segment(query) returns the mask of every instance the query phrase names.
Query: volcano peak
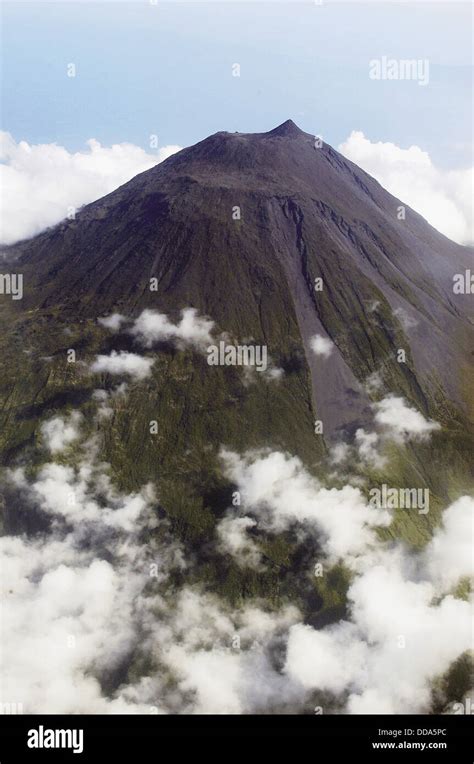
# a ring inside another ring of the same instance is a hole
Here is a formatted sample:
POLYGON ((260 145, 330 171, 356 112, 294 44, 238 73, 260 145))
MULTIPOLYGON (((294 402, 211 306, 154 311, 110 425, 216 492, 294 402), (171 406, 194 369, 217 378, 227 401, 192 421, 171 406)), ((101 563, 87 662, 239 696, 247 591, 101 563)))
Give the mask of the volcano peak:
POLYGON ((268 136, 277 137, 291 137, 289 138, 297 137, 305 135, 304 131, 302 131, 290 118, 272 130, 267 133, 268 136))

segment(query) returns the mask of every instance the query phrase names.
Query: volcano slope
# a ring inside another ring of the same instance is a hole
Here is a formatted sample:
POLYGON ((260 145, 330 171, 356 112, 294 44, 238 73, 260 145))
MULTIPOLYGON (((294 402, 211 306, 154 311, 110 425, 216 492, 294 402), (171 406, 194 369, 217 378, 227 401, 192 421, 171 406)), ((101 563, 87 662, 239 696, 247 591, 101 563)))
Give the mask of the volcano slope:
MULTIPOLYGON (((288 594, 316 619, 331 620, 344 612, 343 593, 348 584, 342 572, 321 592, 298 582, 302 556, 290 533, 270 534, 258 540, 269 564, 264 574, 241 568, 215 551, 214 527, 231 502, 235 485, 220 470, 219 450, 272 449, 298 456, 309 472, 337 482, 336 447, 356 448, 350 470, 369 486, 382 483, 430 489, 430 513, 401 513, 383 533, 421 547, 439 522, 441 509, 473 486, 470 460, 474 438, 472 380, 472 296, 453 292, 453 277, 469 269, 473 250, 451 242, 339 153, 288 121, 266 134, 219 133, 183 150, 45 232, 4 252, 3 270, 24 274, 23 300, 1 297, 1 454, 4 467, 26 466, 33 475, 43 464, 41 426, 52 417, 80 409, 90 434, 101 434, 101 458, 110 464, 114 480, 121 490, 134 491, 150 480, 158 485, 159 509, 196 563, 192 576, 234 601, 256 594, 272 600, 288 594), (210 366, 200 344, 186 341, 185 333, 163 332, 141 345, 130 329, 146 309, 160 314, 176 327, 188 307, 196 310, 193 320, 211 320, 213 338, 267 347, 272 364, 269 373, 245 373, 239 366, 210 366), (398 425, 398 438, 386 441, 387 460, 362 460, 364 437, 373 427, 374 413, 386 397, 405 400, 405 406, 437 425, 427 438, 411 442, 403 438, 403 421, 398 425), (109 366, 90 368, 96 357, 124 351, 152 359, 149 375, 111 374, 109 366), (97 387, 109 393, 127 381, 127 395, 111 394, 109 414, 97 419, 97 387), (112 330, 97 320, 113 314, 123 316, 112 330)), ((46 519, 5 500, 4 525, 7 532, 45 530, 46 519)))

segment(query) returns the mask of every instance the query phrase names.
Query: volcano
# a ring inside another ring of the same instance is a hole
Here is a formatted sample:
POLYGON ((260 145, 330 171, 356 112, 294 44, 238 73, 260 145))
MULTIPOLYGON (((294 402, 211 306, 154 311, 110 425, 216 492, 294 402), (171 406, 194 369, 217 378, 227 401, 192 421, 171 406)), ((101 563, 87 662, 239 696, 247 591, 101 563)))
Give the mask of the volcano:
MULTIPOLYGON (((228 501, 229 488, 221 483, 215 461, 219 448, 278 448, 299 456, 310 470, 322 464, 335 444, 352 441, 356 432, 370 423, 379 390, 401 397, 441 428, 429 446, 420 445, 399 463, 400 476, 412 474, 444 501, 454 485, 466 485, 472 478, 466 457, 473 442, 472 374, 472 298, 453 292, 453 279, 472 265, 472 249, 453 243, 341 154, 288 120, 270 132, 250 134, 219 132, 137 176, 107 196, 79 210, 75 216, 6 252, 4 268, 23 273, 24 298, 17 302, 1 297, 2 341, 2 460, 9 466, 27 459, 35 444, 40 423, 52 414, 78 406, 87 415, 98 379, 86 372, 96 354, 134 350, 134 339, 128 331, 107 332, 97 319, 115 313, 134 320, 147 308, 178 322, 181 311, 190 308, 213 321, 218 333, 266 347, 281 377, 246 380, 237 368, 210 367, 202 355, 164 341, 154 349, 156 360, 151 377, 131 383, 127 405, 116 404, 113 417, 103 422, 104 452, 120 483, 129 489, 159 474, 165 506, 185 537, 201 537, 228 501), (159 422, 158 438, 149 436, 149 421, 159 422), (76 363, 67 363, 70 349, 75 351, 76 363)), ((102 373, 101 385, 109 388, 117 381, 102 373)))

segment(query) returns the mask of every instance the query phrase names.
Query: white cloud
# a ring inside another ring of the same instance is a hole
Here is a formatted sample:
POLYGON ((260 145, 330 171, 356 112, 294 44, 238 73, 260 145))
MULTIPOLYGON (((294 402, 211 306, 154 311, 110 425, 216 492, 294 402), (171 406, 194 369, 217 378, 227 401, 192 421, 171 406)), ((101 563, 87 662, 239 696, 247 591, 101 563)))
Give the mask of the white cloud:
POLYGON ((199 316, 195 308, 184 308, 181 313, 181 319, 177 324, 173 324, 166 315, 146 308, 135 321, 131 331, 146 347, 151 347, 154 342, 170 340, 194 345, 203 349, 213 342, 211 334, 214 324, 212 320, 199 316))
POLYGON ((109 477, 109 466, 99 462, 97 444, 88 442, 81 448, 78 464, 72 467, 51 463, 44 465, 31 483, 20 469, 10 475, 20 492, 19 499, 32 511, 39 507, 52 518, 53 524, 48 534, 34 537, 6 536, 1 539, 2 575, 2 702, 21 702, 25 713, 96 713, 149 712, 150 703, 141 702, 127 686, 107 697, 101 688, 101 678, 113 676, 139 647, 148 629, 148 606, 142 592, 150 583, 150 563, 159 563, 158 587, 172 569, 184 567, 181 549, 166 535, 161 545, 151 532, 160 524, 153 511, 154 495, 150 485, 135 494, 122 494, 114 488, 109 477), (146 544, 140 541, 140 534, 147 530, 146 544))
POLYGON ((41 426, 41 433, 45 441, 46 446, 51 453, 54 454, 59 452, 79 438, 80 434, 80 424, 82 420, 82 415, 77 411, 73 411, 67 419, 60 417, 55 417, 45 422, 41 426))
POLYGON ((373 404, 375 412, 375 421, 387 429, 392 437, 397 441, 401 442, 410 437, 421 439, 426 439, 432 432, 440 429, 440 424, 431 420, 426 420, 421 413, 407 404, 404 398, 390 394, 378 402, 373 404))
POLYGON ((99 354, 94 362, 90 366, 91 371, 95 373, 107 373, 115 375, 128 375, 138 380, 142 380, 150 375, 154 360, 150 358, 143 357, 136 354, 125 351, 118 352, 113 350, 110 355, 99 354))
POLYGON ((114 412, 113 404, 127 393, 128 387, 127 383, 123 382, 110 392, 103 389, 95 389, 92 395, 93 400, 98 401, 97 416, 98 420, 108 419, 113 416, 114 412))
POLYGON ((383 388, 383 382, 380 371, 375 371, 367 377, 364 384, 365 389, 369 395, 371 395, 379 391, 383 388))
POLYGON ((46 512, 70 521, 81 522, 94 522, 100 518, 100 524, 120 528, 125 531, 132 531, 135 524, 146 508, 153 495, 150 488, 144 488, 141 494, 132 494, 123 499, 112 491, 108 479, 102 473, 99 486, 96 471, 89 462, 83 462, 79 470, 59 464, 46 464, 40 471, 31 491, 35 496, 40 507, 46 512), (94 488, 100 487, 101 494, 110 506, 101 507, 91 495, 90 485, 92 478, 96 480, 94 488))
POLYGON ((335 465, 339 465, 345 462, 349 458, 350 452, 350 448, 346 443, 340 442, 331 447, 330 452, 330 462, 335 465))
POLYGON ((434 166, 428 153, 415 145, 405 149, 389 142, 372 142, 359 131, 353 131, 347 140, 338 147, 340 152, 379 181, 386 190, 421 214, 432 225, 451 239, 462 244, 468 244, 474 242, 472 204, 472 192, 474 177, 474 168, 460 170, 444 171, 434 166))
MULTIPOLYGON (((167 315, 151 309, 146 309, 134 320, 117 313, 107 317, 98 319, 100 324, 113 331, 118 331, 125 323, 130 323, 129 333, 144 347, 150 348, 156 343, 162 341, 170 341, 181 350, 189 346, 202 353, 207 354, 214 347, 217 353, 216 339, 212 334, 215 329, 215 322, 211 319, 204 316, 200 316, 195 308, 188 307, 181 310, 181 319, 174 324, 167 315)), ((251 364, 247 362, 242 363, 244 386, 255 382, 259 376, 259 372, 270 382, 279 382, 284 376, 283 369, 275 366, 268 354, 266 346, 258 346, 258 350, 262 353, 260 363, 251 364)), ((232 343, 227 333, 219 333, 221 344, 227 344, 231 347, 239 348, 238 343, 232 343)))
POLYGON ((98 318, 98 323, 108 329, 112 331, 119 331, 122 325, 127 321, 126 317, 116 312, 108 316, 98 318))
POLYGON ((93 138, 87 141, 85 150, 73 153, 55 143, 31 145, 24 141, 16 142, 9 133, 0 132, 0 180, 3 189, 2 200, 0 242, 4 244, 9 244, 34 235, 66 218, 71 208, 77 209, 106 195, 139 173, 149 169, 179 150, 178 146, 166 146, 160 149, 157 154, 147 154, 142 148, 128 143, 116 144, 106 148, 93 138))
POLYGON ((179 708, 181 713, 262 713, 274 705, 297 701, 298 687, 276 671, 269 658, 279 639, 300 616, 296 608, 289 606, 271 613, 253 605, 242 608, 231 608, 214 596, 184 586, 167 616, 166 627, 157 627, 156 642, 160 645, 159 656, 175 674, 184 705, 179 708))
POLYGON ((243 567, 250 567, 258 570, 262 567, 261 562, 261 556, 258 548, 247 532, 248 529, 256 526, 256 521, 249 517, 233 517, 230 515, 223 518, 217 525, 216 532, 219 540, 222 553, 229 554, 235 559, 237 563, 243 567))
MULTIPOLYGON (((32 512, 40 510, 52 520, 47 534, 28 537, 6 536, 0 539, 3 576, 2 702, 22 701, 25 713, 145 713, 155 706, 160 713, 270 713, 274 711, 303 712, 315 693, 327 691, 335 695, 339 706, 351 713, 418 713, 430 710, 431 683, 471 646, 472 605, 449 594, 459 579, 470 574, 473 500, 463 496, 445 511, 441 525, 425 549, 411 554, 400 542, 381 543, 375 529, 391 521, 387 512, 372 508, 358 489, 347 486, 341 489, 325 488, 298 459, 278 452, 251 452, 242 456, 228 451, 222 454, 225 470, 240 490, 242 506, 252 517, 235 516, 230 509, 217 528, 217 539, 238 560, 257 563, 249 529, 280 531, 296 525, 298 542, 304 544, 308 533, 317 535, 325 571, 339 558, 352 573, 346 619, 318 630, 303 622, 301 613, 291 604, 272 610, 266 601, 232 607, 217 596, 188 585, 166 587, 171 571, 192 565, 156 513, 155 487, 146 484, 137 492, 123 493, 114 486, 109 465, 100 462, 100 442, 93 440, 78 445, 74 464, 44 463, 30 479, 21 468, 9 473, 23 507, 32 512), (121 677, 113 691, 103 689, 115 677, 121 677), (121 669, 132 665, 135 669, 128 678, 121 669)), ((109 399, 97 394, 99 406, 109 399)), ((300 570, 302 578, 313 571, 300 570)))
POLYGON ((6 573, 2 581, 4 635, 2 639, 2 702, 22 701, 25 713, 145 713, 158 705, 158 712, 203 713, 239 713, 265 710, 277 700, 297 702, 297 687, 277 671, 269 655, 281 642, 289 627, 301 617, 293 605, 271 613, 254 604, 232 608, 217 597, 187 586, 167 592, 164 586, 171 570, 186 568, 181 548, 166 533, 156 537, 151 531, 162 523, 153 512, 154 492, 147 486, 138 494, 123 495, 112 486, 108 465, 99 463, 97 449, 86 443, 75 468, 52 463, 45 465, 31 483, 19 469, 10 477, 31 505, 37 504, 55 520, 48 537, 29 539, 9 536, 0 539, 0 550, 6 573), (131 682, 122 681, 116 692, 105 694, 100 679, 111 677, 135 657, 148 665, 144 674, 131 682), (72 494, 76 501, 68 505, 67 498, 72 494), (149 576, 153 565, 158 575, 149 576))
POLYGON ((442 526, 424 552, 410 554, 401 543, 387 545, 377 541, 372 529, 387 522, 384 513, 367 514, 364 500, 356 489, 326 490, 295 459, 279 454, 249 454, 242 458, 224 451, 227 474, 238 485, 244 506, 255 515, 259 526, 281 530, 293 521, 322 531, 322 548, 329 561, 341 555, 346 566, 353 571, 354 577, 348 592, 349 618, 319 630, 298 622, 290 628, 287 645, 285 672, 291 681, 301 686, 302 692, 327 691, 341 697, 349 713, 417 713, 430 711, 432 680, 447 671, 453 661, 471 647, 472 604, 445 594, 447 588, 471 571, 470 546, 473 502, 465 496, 445 511, 442 526))
MULTIPOLYGON (((266 374, 269 380, 279 382, 284 376, 284 370, 280 367, 271 366, 263 373, 266 374)), ((270 361, 271 364, 271 358, 270 361)))
MULTIPOLYGON (((297 624, 290 630, 285 667, 288 674, 299 682, 307 690, 317 688, 321 690, 329 690, 336 694, 342 693, 351 680, 357 666, 360 670, 362 662, 365 656, 360 642, 349 625, 344 628, 345 643, 344 660, 341 660, 341 648, 336 643, 336 630, 328 629, 316 632, 310 625, 297 624)), ((341 633, 338 641, 344 641, 341 633)))
POLYGON ((465 495, 452 504, 443 514, 441 528, 436 530, 432 539, 425 549, 425 564, 432 579, 447 588, 453 586, 462 577, 472 578, 474 572, 473 549, 474 527, 474 499, 465 495))
POLYGON ((434 605, 434 588, 429 581, 413 581, 403 575, 402 556, 385 552, 381 564, 375 565, 369 555, 364 569, 355 579, 348 592, 351 619, 321 630, 315 630, 299 625, 292 627, 289 635, 286 670, 290 677, 303 683, 307 689, 319 689, 339 694, 348 693, 347 710, 351 713, 387 713, 391 714, 428 712, 430 708, 430 680, 444 673, 455 659, 471 646, 472 615, 470 603, 447 596, 434 605))
POLYGON ((330 356, 334 348, 332 341, 321 335, 317 334, 311 338, 310 343, 311 348, 316 355, 322 356, 326 358, 330 356))
POLYGON ((378 453, 377 446, 379 439, 377 432, 367 432, 362 428, 358 428, 355 434, 355 441, 359 457, 364 461, 372 465, 377 468, 381 468, 386 464, 386 459, 378 453))
POLYGON ((226 475, 237 484, 242 498, 242 504, 258 518, 259 526, 280 533, 296 522, 322 535, 327 556, 334 562, 349 555, 356 555, 376 540, 372 529, 376 526, 387 525, 390 521, 390 515, 384 511, 375 511, 369 506, 358 488, 347 485, 340 489, 323 487, 318 480, 307 472, 298 458, 277 452, 259 456, 251 453, 241 457, 229 450, 221 453, 226 475))
MULTIPOLYGON (((330 449, 329 462, 334 465, 340 465, 351 461, 356 463, 359 459, 363 464, 372 466, 380 470, 387 465, 388 457, 384 452, 388 444, 394 442, 400 446, 408 440, 428 440, 433 432, 440 429, 439 423, 427 419, 418 411, 407 403, 403 397, 390 394, 372 405, 376 430, 368 431, 363 428, 358 428, 355 433, 353 444, 339 443, 330 449)), ((383 385, 379 372, 375 372, 365 381, 365 388, 369 394, 380 391, 383 385)), ((354 475, 350 481, 354 485, 354 475)))

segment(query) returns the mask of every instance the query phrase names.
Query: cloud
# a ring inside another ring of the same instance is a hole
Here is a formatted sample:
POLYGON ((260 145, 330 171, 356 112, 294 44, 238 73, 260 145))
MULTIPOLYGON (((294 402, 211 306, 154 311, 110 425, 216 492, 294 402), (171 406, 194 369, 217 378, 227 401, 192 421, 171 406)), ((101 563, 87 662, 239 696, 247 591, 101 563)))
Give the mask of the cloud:
POLYGON ((107 391, 103 389, 95 389, 92 395, 93 400, 98 401, 97 414, 98 421, 112 417, 114 413, 114 409, 113 405, 117 399, 119 399, 126 395, 128 388, 127 383, 122 383, 114 389, 110 391, 107 391))
POLYGON ((405 149, 389 142, 372 142, 360 131, 353 131, 345 142, 339 146, 339 151, 379 181, 386 190, 421 214, 432 225, 439 231, 460 244, 469 244, 474 242, 472 208, 472 190, 474 178, 474 168, 460 170, 444 171, 434 166, 428 153, 415 145, 405 149))
MULTIPOLYGON (((193 579, 192 564, 158 510, 159 485, 146 484, 132 493, 123 492, 114 485, 110 466, 100 460, 101 441, 97 438, 79 442, 67 464, 52 461, 38 466, 33 476, 21 467, 8 472, 12 508, 45 515, 49 522, 48 532, 0 537, 3 576, 2 702, 22 702, 26 713, 233 713, 306 712, 314 703, 324 702, 324 712, 377 713, 429 712, 432 682, 471 646, 472 604, 451 595, 457 582, 470 574, 473 500, 463 496, 447 508, 431 542, 422 551, 410 552, 400 541, 380 542, 376 528, 390 524, 390 514, 370 506, 358 488, 326 488, 296 457, 274 451, 222 452, 224 471, 241 493, 241 507, 229 509, 217 526, 216 543, 240 564, 261 565, 252 532, 280 532, 295 527, 297 544, 305 544, 310 533, 317 539, 325 573, 339 560, 351 575, 344 619, 315 630, 292 603, 276 607, 255 599, 236 606, 195 585, 177 583, 187 571, 193 579)), ((312 570, 312 561, 299 577, 307 586, 312 570)), ((65 417, 60 419, 59 440, 64 442, 65 417)), ((99 408, 110 399, 96 393, 99 408)))
POLYGON ((364 387, 367 393, 370 395, 380 391, 383 387, 383 381, 380 369, 370 374, 366 379, 364 383, 364 387))
POLYGON ((389 524, 391 518, 387 512, 373 510, 366 502, 359 489, 348 485, 340 489, 323 487, 318 480, 307 472, 299 459, 280 452, 273 452, 259 457, 251 452, 243 457, 233 452, 221 451, 225 474, 238 485, 243 505, 257 517, 259 526, 273 532, 282 532, 297 523, 320 535, 328 558, 334 562, 350 555, 356 555, 376 540, 373 531, 375 527, 389 524))
MULTIPOLYGON (((266 369, 264 373, 269 380, 279 382, 284 376, 284 370, 280 367, 271 366, 266 369)), ((272 363, 271 358, 269 363, 272 363)))
POLYGON ((166 315, 150 309, 144 310, 136 320, 130 332, 146 347, 150 347, 156 342, 160 341, 173 340, 203 348, 213 342, 211 334, 215 324, 212 320, 199 316, 195 308, 186 308, 181 311, 182 318, 177 324, 173 324, 166 315))
POLYGON ((296 701, 298 688, 275 670, 271 657, 275 649, 279 648, 280 638, 301 615, 295 607, 287 606, 276 612, 267 612, 254 605, 232 609, 216 597, 185 586, 176 600, 172 609, 167 612, 166 629, 157 629, 156 642, 160 645, 159 654, 176 677, 183 704, 179 709, 181 713, 259 713, 278 705, 296 701))
POLYGON ((127 321, 126 317, 118 313, 114 313, 106 317, 102 317, 98 318, 98 323, 108 329, 112 331, 119 331, 122 325, 127 321))
POLYGON ((334 348, 332 341, 321 335, 317 334, 311 338, 310 343, 311 348, 316 355, 322 356, 326 358, 330 356, 334 348))
POLYGON ((99 354, 91 365, 90 370, 95 373, 106 373, 114 375, 128 375, 137 380, 142 380, 150 375, 154 360, 150 358, 146 358, 126 351, 116 351, 112 350, 110 355, 99 354))
POLYGON ((361 459, 377 468, 382 468, 386 463, 386 459, 379 454, 376 447, 379 441, 379 435, 375 432, 367 432, 362 428, 358 428, 355 434, 355 442, 358 454, 361 459))
POLYGON ((340 442, 331 447, 330 452, 330 460, 331 464, 338 465, 342 464, 349 458, 350 452, 350 448, 346 443, 340 442))
MULTIPOLYGON (((212 319, 198 315, 197 309, 188 307, 181 310, 181 318, 177 323, 173 323, 167 315, 151 309, 145 309, 134 321, 120 314, 115 313, 107 317, 98 319, 99 323, 113 331, 117 331, 125 323, 132 324, 128 330, 142 346, 150 348, 156 343, 163 341, 173 342, 180 350, 190 345, 196 350, 206 355, 209 361, 211 351, 219 357, 219 349, 215 343, 217 339, 211 335, 215 328, 215 323, 212 319)), ((283 369, 274 366, 272 359, 268 355, 266 346, 254 346, 250 344, 243 347, 231 342, 227 333, 219 333, 220 345, 225 346, 225 351, 234 350, 237 361, 238 352, 242 352, 242 362, 238 364, 243 370, 243 380, 245 385, 255 382, 260 373, 270 382, 279 382, 284 375, 283 369), (261 354, 259 361, 259 355, 255 354, 255 362, 250 363, 244 351, 256 348, 261 354)))
POLYGON ((257 524, 255 520, 249 517, 238 517, 226 516, 217 525, 216 531, 220 544, 220 549, 223 554, 230 554, 237 563, 243 567, 250 567, 258 570, 262 568, 261 559, 261 555, 257 546, 253 540, 248 535, 247 530, 256 526, 257 524))
POLYGON ((432 432, 440 429, 440 424, 431 420, 426 420, 420 412, 409 406, 403 398, 390 394, 377 403, 373 404, 375 412, 375 421, 386 429, 395 440, 401 442, 410 437, 421 439, 426 439, 432 432))
POLYGON ((326 490, 295 459, 276 453, 263 455, 255 453, 240 457, 226 451, 223 455, 229 476, 236 482, 241 493, 243 506, 257 518, 257 527, 282 530, 292 521, 311 526, 324 535, 321 540, 323 552, 329 562, 341 555, 345 565, 354 573, 348 592, 348 618, 321 630, 299 622, 291 627, 288 634, 284 671, 292 683, 301 685, 301 699, 313 692, 330 692, 351 713, 380 713, 429 712, 431 703, 431 681, 446 672, 454 660, 471 647, 472 604, 447 594, 445 590, 471 571, 470 545, 465 539, 471 539, 473 501, 465 496, 447 509, 441 527, 424 551, 410 554, 400 541, 388 545, 377 540, 372 528, 387 523, 384 515, 370 517, 364 510, 364 501, 356 489, 326 490))
MULTIPOLYGON (((137 521, 153 497, 152 489, 147 486, 138 494, 131 494, 122 499, 121 495, 114 493, 105 472, 101 474, 101 480, 97 481, 97 469, 85 460, 77 471, 71 467, 52 463, 44 466, 40 471, 37 479, 30 490, 42 510, 57 517, 61 517, 68 521, 81 522, 95 522, 99 520, 101 525, 120 528, 121 530, 129 532, 133 530, 137 521), (99 496, 106 500, 108 506, 102 507, 91 493, 91 480, 95 480, 93 486, 99 496)), ((18 474, 16 478, 18 484, 18 474)))
POLYGON ((436 581, 440 586, 447 588, 455 585, 457 581, 463 577, 471 578, 474 571, 472 548, 474 528, 474 499, 464 496, 457 500, 444 512, 441 527, 436 530, 424 553, 426 566, 432 580, 436 581))
MULTIPOLYGON (((357 428, 352 445, 345 443, 338 443, 330 449, 329 462, 334 465, 340 465, 347 462, 361 460, 363 464, 372 466, 379 470, 387 466, 387 457, 383 452, 388 443, 394 442, 400 445, 411 439, 420 440, 428 440, 432 432, 440 429, 440 425, 432 420, 427 420, 419 411, 408 405, 404 398, 389 394, 379 401, 372 404, 376 429, 369 431, 363 428, 357 428)), ((369 394, 379 391, 382 384, 379 372, 375 372, 366 380, 365 387, 369 394)))
POLYGON ((185 570, 184 554, 154 511, 155 494, 149 485, 136 494, 123 494, 112 486, 109 466, 98 459, 98 443, 85 442, 74 467, 48 462, 31 481, 20 469, 9 474, 20 499, 31 510, 40 509, 54 520, 50 531, 44 537, 24 538, 7 536, 0 539, 0 553, 8 573, 2 581, 4 637, 2 641, 2 702, 22 701, 25 713, 145 713, 149 711, 191 713, 240 713, 265 710, 277 702, 297 702, 297 688, 276 669, 272 654, 281 650, 281 641, 290 626, 300 619, 299 610, 290 604, 276 611, 265 610, 255 603, 233 608, 214 595, 201 592, 198 587, 166 588, 171 570, 185 570), (134 662, 146 668, 129 680, 124 670, 134 662), (104 690, 104 685, 115 685, 116 690, 104 690))
POLYGON ((24 141, 16 142, 9 133, 0 132, 0 180, 3 190, 0 239, 2 244, 11 244, 19 240, 33 236, 66 218, 72 208, 77 209, 106 195, 138 174, 150 168, 180 150, 179 146, 166 146, 160 149, 157 154, 149 154, 136 145, 125 143, 105 147, 93 138, 87 141, 85 150, 73 153, 55 143, 31 145, 24 141))
POLYGON ((429 712, 431 697, 430 680, 444 673, 458 656, 470 649, 472 624, 471 604, 448 596, 433 604, 435 589, 429 581, 414 581, 404 576, 402 559, 398 553, 391 555, 386 551, 380 564, 368 560, 364 570, 355 579, 348 592, 351 620, 344 620, 335 625, 318 631, 302 625, 296 625, 290 630, 285 670, 291 678, 299 681, 308 689, 318 689, 347 697, 346 709, 350 713, 377 713, 392 714, 429 712))
POLYGON ((41 432, 47 448, 53 454, 60 452, 67 446, 79 438, 80 434, 80 424, 82 420, 82 415, 77 411, 72 411, 68 419, 60 417, 55 417, 43 423, 41 427, 41 432))
POLYGON ((40 510, 52 519, 52 525, 47 534, 32 537, 4 536, 0 541, 2 564, 2 615, 5 631, 2 637, 2 702, 22 702, 24 713, 102 713, 149 712, 149 703, 143 703, 125 688, 105 694, 102 682, 108 682, 128 664, 147 633, 150 608, 143 592, 152 580, 159 586, 174 568, 183 569, 184 561, 179 545, 167 536, 167 529, 152 510, 156 501, 151 486, 145 486, 139 493, 124 494, 114 488, 109 476, 110 467, 98 460, 98 443, 87 442, 79 450, 78 464, 68 467, 51 462, 43 466, 34 480, 28 480, 21 469, 10 473, 10 480, 19 492, 17 499, 31 513, 40 510), (150 579, 150 566, 159 562, 159 576, 150 579), (162 542, 152 533, 161 525, 162 542), (146 544, 139 536, 146 531, 146 544))

